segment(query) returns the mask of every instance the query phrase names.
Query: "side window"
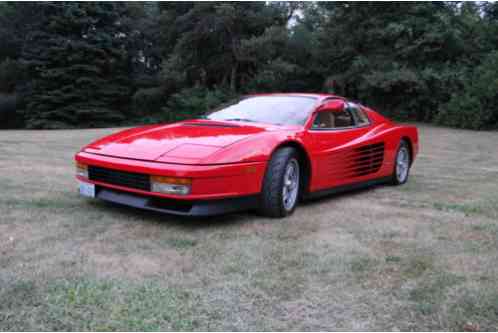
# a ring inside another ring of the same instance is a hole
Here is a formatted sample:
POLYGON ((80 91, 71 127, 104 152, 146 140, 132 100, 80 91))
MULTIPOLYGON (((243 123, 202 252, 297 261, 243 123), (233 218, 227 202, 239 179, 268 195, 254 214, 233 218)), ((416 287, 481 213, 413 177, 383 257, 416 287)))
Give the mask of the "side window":
POLYGON ((342 111, 326 111, 318 112, 313 122, 312 129, 335 129, 353 127, 355 123, 354 119, 351 113, 347 109, 342 111))
POLYGON ((351 113, 350 113, 347 109, 339 112, 333 112, 335 120, 335 128, 353 127, 355 124, 354 119, 351 113))
POLYGON ((369 124, 370 122, 366 113, 357 106, 353 104, 350 104, 348 108, 354 116, 356 123, 357 126, 365 126, 369 124))
POLYGON ((314 129, 331 129, 335 127, 334 122, 335 124, 334 119, 333 112, 323 111, 322 112, 318 112, 314 120, 312 127, 314 129))

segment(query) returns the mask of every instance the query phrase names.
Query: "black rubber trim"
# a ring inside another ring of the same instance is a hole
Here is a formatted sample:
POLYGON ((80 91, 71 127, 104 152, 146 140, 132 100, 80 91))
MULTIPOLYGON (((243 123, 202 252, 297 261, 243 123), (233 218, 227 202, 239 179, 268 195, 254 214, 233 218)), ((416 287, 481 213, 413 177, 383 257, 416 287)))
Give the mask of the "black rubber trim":
POLYGON ((331 188, 309 193, 305 195, 304 199, 314 199, 329 195, 336 194, 349 191, 356 190, 376 185, 382 184, 389 183, 392 177, 382 177, 384 178, 379 178, 371 180, 354 183, 331 188))
POLYGON ((138 208, 169 214, 185 216, 198 216, 196 217, 219 215, 233 212, 253 209, 257 207, 258 203, 258 196, 249 196, 210 200, 200 200, 190 201, 186 200, 166 199, 156 197, 140 195, 132 193, 96 186, 96 198, 106 201, 138 208))
POLYGON ((151 186, 150 177, 148 174, 130 172, 119 170, 89 165, 88 170, 89 179, 95 181, 137 189, 146 191, 150 191, 151 186))

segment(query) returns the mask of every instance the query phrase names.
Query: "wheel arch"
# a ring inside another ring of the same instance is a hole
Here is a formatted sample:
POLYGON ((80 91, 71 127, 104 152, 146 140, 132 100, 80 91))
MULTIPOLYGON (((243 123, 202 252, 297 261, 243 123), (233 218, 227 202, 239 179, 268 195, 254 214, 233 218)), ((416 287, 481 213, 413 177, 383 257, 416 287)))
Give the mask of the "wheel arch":
POLYGON ((409 150, 410 156, 410 166, 413 163, 414 159, 414 155, 413 144, 411 140, 408 136, 402 136, 400 141, 404 141, 407 142, 409 150))
POLYGON ((300 165, 304 168, 304 172, 300 174, 302 175, 301 190, 301 197, 308 193, 312 175, 312 168, 311 159, 308 152, 304 147, 302 143, 294 140, 289 140, 281 143, 274 148, 270 156, 272 156, 278 150, 282 148, 289 147, 294 148, 298 152, 300 165))

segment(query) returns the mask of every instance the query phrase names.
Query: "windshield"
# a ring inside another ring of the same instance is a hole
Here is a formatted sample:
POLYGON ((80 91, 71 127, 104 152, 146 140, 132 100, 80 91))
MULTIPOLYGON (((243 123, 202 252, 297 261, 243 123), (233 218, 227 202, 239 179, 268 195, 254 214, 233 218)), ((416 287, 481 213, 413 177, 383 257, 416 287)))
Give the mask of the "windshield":
POLYGON ((222 121, 235 121, 258 122, 279 125, 303 125, 311 112, 316 101, 316 97, 292 96, 282 96, 274 95, 272 96, 261 96, 247 97, 236 101, 222 107, 205 115, 206 119, 222 121))

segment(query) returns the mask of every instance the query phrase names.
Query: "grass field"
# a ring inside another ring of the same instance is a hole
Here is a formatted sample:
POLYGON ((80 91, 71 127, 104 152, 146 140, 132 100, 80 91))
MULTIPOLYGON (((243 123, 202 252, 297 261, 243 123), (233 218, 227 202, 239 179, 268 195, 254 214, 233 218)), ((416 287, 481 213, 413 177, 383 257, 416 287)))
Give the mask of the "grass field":
POLYGON ((420 126, 421 152, 412 170, 410 182, 400 187, 382 186, 367 190, 327 198, 303 205, 289 219, 273 220, 246 213, 201 220, 187 220, 84 199, 77 196, 72 156, 82 145, 113 130, 41 131, 0 131, 0 330, 426 330, 498 330, 498 133, 465 131, 420 126))

